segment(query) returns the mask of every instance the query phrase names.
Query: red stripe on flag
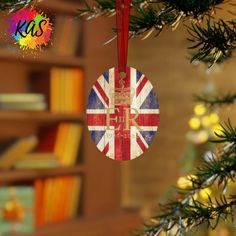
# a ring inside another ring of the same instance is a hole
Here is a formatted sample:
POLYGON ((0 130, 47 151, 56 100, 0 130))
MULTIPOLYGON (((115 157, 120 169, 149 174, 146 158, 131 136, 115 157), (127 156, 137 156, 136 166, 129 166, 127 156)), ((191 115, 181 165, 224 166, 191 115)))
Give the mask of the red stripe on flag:
POLYGON ((100 94, 107 106, 109 106, 109 99, 105 93, 103 89, 98 82, 97 80, 94 85, 100 94))
POLYGON ((90 126, 106 126, 106 114, 87 114, 87 125, 90 126))
POLYGON ((109 142, 104 148, 102 152, 105 156, 109 150, 109 142))
POLYGON ((148 81, 147 77, 144 77, 140 83, 136 90, 136 97, 137 97, 145 85, 148 81))
MULTIPOLYGON (((139 126, 158 126, 159 124, 159 114, 139 114, 137 118, 136 117, 135 121, 139 126)), ((133 114, 132 113, 131 118, 135 117, 135 114, 133 114)), ((135 124, 132 124, 132 119, 130 122, 131 124, 129 125, 133 126, 135 124)))
POLYGON ((147 148, 144 144, 140 137, 137 135, 136 138, 136 140, 138 144, 142 150, 143 152, 147 150, 147 148))
MULTIPOLYGON (((119 125, 119 129, 115 130, 115 141, 114 146, 115 160, 130 160, 130 144, 131 146, 130 137, 130 130, 126 130, 125 123, 126 122, 121 122, 119 125)), ((125 117, 125 108, 129 108, 129 105, 125 106, 121 105, 115 105, 115 108, 119 108, 115 111, 119 117, 125 117)), ((126 70, 126 78, 124 78, 124 88, 126 89, 130 88, 130 70, 128 67, 126 70)), ((119 74, 117 68, 115 70, 115 87, 116 89, 120 88, 120 79, 119 74)))

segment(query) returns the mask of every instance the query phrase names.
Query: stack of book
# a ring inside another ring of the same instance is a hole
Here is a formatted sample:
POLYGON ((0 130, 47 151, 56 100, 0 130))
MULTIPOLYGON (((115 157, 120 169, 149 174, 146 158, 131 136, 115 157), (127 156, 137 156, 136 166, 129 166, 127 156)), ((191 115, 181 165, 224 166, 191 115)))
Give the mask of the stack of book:
POLYGON ((35 183, 36 207, 36 228, 50 223, 55 223, 75 218, 76 217, 79 205, 81 192, 81 185, 82 181, 81 177, 73 176, 64 176, 66 177, 49 178, 42 180, 38 179, 35 183))
POLYGON ((32 186, 19 186, 21 185, 6 187, 0 187, 0 235, 6 236, 15 235, 18 233, 33 233, 36 228, 51 223, 56 223, 72 219, 76 217, 79 206, 81 195, 81 188, 82 178, 78 176, 65 176, 63 177, 41 179, 37 179, 32 186))
POLYGON ((65 167, 72 166, 76 163, 77 157, 79 153, 82 136, 82 125, 75 123, 61 123, 55 127, 44 132, 39 139, 35 136, 23 137, 19 139, 12 141, 8 143, 2 143, 2 146, 0 146, 0 169, 9 169, 13 167, 19 169, 40 169, 60 167, 65 167))
POLYGON ((33 111, 41 111, 46 110, 47 106, 46 104, 45 97, 43 94, 29 93, 9 93, 5 94, 3 93, 1 94, 0 95, 0 109, 11 110, 23 110, 28 111, 26 110, 33 111))
POLYGON ((81 69, 77 69, 61 68, 55 67, 51 69, 50 76, 50 107, 52 112, 75 113, 81 113, 83 110, 83 72, 81 69))
POLYGON ((38 146, 37 151, 45 153, 54 153, 57 157, 58 155, 58 160, 61 166, 73 166, 76 162, 78 154, 79 154, 81 141, 82 137, 82 126, 81 124, 73 123, 69 123, 63 122, 65 123, 60 123, 57 127, 53 128, 47 130, 41 134, 40 141, 38 146))
POLYGON ((58 15, 56 18, 54 28, 55 30, 53 42, 54 42, 52 49, 56 53, 62 55, 71 56, 75 56, 79 50, 80 48, 80 43, 82 42, 81 38, 82 34, 82 24, 80 19, 76 19, 75 17, 69 17, 65 15, 58 15))

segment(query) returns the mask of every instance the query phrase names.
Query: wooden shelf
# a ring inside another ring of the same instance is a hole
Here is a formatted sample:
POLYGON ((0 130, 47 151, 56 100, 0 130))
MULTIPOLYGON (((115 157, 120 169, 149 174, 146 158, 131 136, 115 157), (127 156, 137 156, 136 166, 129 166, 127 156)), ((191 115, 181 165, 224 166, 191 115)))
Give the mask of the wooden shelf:
POLYGON ((58 176, 69 175, 80 174, 85 172, 85 166, 83 165, 76 165, 78 166, 68 167, 63 167, 50 169, 46 169, 38 170, 40 169, 20 170, 12 170, 8 171, 0 170, 0 183, 4 183, 19 182, 27 180, 33 180, 38 178, 42 178, 58 176))
POLYGON ((84 120, 83 116, 79 114, 64 114, 47 112, 31 111, 0 111, 0 130, 3 132, 0 132, 0 140, 6 140, 15 138, 19 138, 23 136, 28 136, 37 133, 41 128, 45 128, 49 126, 55 125, 60 122, 75 122, 83 124, 84 120))
POLYGON ((44 123, 50 123, 63 121, 78 122, 83 122, 83 116, 79 114, 67 114, 55 113, 44 111, 6 111, 0 110, 0 122, 6 121, 9 122, 18 122, 22 121, 27 122, 44 123))
POLYGON ((37 230, 34 234, 26 235, 28 234, 15 234, 10 236, 65 236, 63 235, 76 236, 80 235, 83 236, 96 236, 100 235, 125 236, 129 236, 134 231, 139 229, 142 225, 142 221, 137 211, 123 211, 119 213, 114 213, 113 215, 109 215, 105 217, 100 217, 96 219, 90 219, 92 220, 80 218, 71 221, 65 222, 58 224, 50 225, 37 230))
POLYGON ((28 62, 34 64, 45 64, 61 66, 65 66, 82 67, 85 65, 85 61, 84 57, 66 56, 54 54, 51 52, 46 52, 40 53, 36 56, 23 54, 18 51, 7 49, 0 48, 0 59, 2 59, 10 61, 16 61, 21 63, 28 62))
POLYGON ((39 4, 40 7, 45 7, 43 8, 50 9, 56 11, 58 11, 71 14, 78 14, 78 8, 79 10, 82 6, 81 2, 79 0, 76 4, 76 2, 69 2, 65 0, 64 1, 62 0, 42 0, 39 4))

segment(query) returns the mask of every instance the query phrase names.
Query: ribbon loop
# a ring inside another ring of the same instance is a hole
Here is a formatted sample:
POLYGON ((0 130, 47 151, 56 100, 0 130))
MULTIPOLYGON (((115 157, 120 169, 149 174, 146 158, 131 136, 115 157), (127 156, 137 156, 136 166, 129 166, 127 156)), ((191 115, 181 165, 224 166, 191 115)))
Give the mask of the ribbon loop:
POLYGON ((117 36, 117 40, 118 60, 118 68, 119 72, 126 72, 127 60, 128 48, 129 28, 130 8, 130 0, 116 0, 116 20, 117 36))

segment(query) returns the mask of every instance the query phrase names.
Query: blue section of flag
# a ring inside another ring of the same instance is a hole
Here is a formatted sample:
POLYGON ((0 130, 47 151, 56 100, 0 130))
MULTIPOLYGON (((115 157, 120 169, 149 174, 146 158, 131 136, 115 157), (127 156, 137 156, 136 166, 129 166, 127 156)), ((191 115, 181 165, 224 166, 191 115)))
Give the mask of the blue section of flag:
POLYGON ((92 89, 89 96, 88 100, 88 104, 87 108, 90 109, 104 109, 105 107, 95 92, 94 89, 92 89))
POLYGON ((148 145, 150 145, 152 141, 152 139, 153 139, 155 134, 156 134, 157 131, 140 131, 140 133, 145 140, 148 145))
POLYGON ((103 75, 106 81, 109 83, 109 71, 107 71, 103 73, 103 75))
POLYGON ((91 137, 95 144, 97 145, 102 138, 105 133, 105 131, 90 131, 91 137))
POLYGON ((141 109, 159 109, 159 105, 158 103, 157 96, 154 90, 152 89, 145 100, 144 101, 140 108, 141 109))
POLYGON ((138 82, 142 76, 142 73, 141 72, 137 70, 136 73, 136 82, 138 82))

